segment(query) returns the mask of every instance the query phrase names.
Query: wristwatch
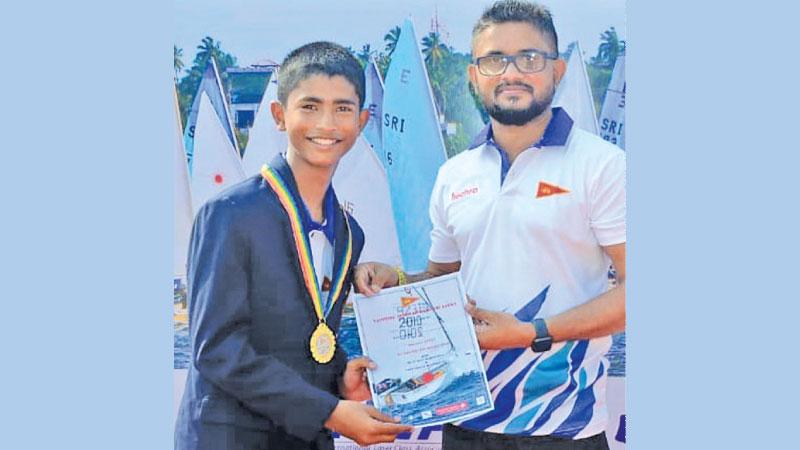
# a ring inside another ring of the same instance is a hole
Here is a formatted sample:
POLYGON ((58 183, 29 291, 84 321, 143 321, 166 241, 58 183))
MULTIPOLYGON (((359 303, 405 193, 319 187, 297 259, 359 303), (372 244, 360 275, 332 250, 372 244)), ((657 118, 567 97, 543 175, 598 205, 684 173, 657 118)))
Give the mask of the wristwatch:
POLYGON ((545 319, 537 318, 533 320, 533 324, 536 334, 530 346, 533 352, 537 352, 538 353, 550 350, 552 346, 553 341, 550 335, 544 320, 545 319))

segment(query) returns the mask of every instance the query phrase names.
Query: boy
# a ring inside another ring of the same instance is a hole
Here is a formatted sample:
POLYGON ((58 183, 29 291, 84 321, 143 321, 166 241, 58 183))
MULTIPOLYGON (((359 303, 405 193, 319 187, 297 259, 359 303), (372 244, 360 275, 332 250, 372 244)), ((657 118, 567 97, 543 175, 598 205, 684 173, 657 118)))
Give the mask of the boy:
POLYGON ((351 147, 368 119, 368 111, 361 109, 364 99, 364 75, 357 61, 341 46, 323 41, 299 47, 288 55, 281 66, 278 100, 269 106, 279 129, 288 133, 289 143, 286 156, 278 155, 258 175, 238 184, 203 206, 196 216, 188 258, 189 310, 193 357, 176 426, 175 449, 333 449, 331 431, 337 431, 362 445, 393 441, 398 433, 412 429, 357 401, 369 398, 363 371, 373 363, 364 358, 348 362, 335 337, 355 266, 365 240, 359 225, 341 209, 330 183, 338 161, 351 147))

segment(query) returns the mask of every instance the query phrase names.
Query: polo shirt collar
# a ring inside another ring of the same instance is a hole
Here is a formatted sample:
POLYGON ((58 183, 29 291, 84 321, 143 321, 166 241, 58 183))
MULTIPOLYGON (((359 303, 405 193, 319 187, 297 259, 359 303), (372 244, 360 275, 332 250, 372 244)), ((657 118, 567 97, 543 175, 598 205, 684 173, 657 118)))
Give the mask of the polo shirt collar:
POLYGON ((277 172, 284 181, 288 189, 296 204, 303 206, 298 208, 304 232, 307 234, 314 230, 322 231, 330 243, 333 244, 335 235, 335 197, 331 183, 328 187, 323 200, 323 223, 315 222, 312 218, 305 203, 299 193, 292 171, 287 162, 284 154, 278 154, 272 160, 269 165, 277 172))
MULTIPOLYGON (((573 125, 573 121, 566 111, 560 107, 554 107, 552 110, 552 117, 545 130, 542 137, 533 147, 558 146, 562 146, 566 144, 568 137, 573 125)), ((490 144, 499 149, 493 138, 493 134, 490 121, 475 138, 469 148, 472 149, 479 147, 485 144, 490 144)))

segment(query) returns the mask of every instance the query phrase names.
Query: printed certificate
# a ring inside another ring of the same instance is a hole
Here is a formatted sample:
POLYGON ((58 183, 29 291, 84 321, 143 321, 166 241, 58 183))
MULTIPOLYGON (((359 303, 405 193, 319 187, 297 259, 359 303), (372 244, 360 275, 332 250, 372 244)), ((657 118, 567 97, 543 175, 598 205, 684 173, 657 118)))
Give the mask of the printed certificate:
POLYGON ((493 405, 480 352, 471 318, 465 310, 466 298, 460 274, 456 273, 416 283, 383 290, 374 297, 356 295, 353 300, 359 335, 364 355, 368 356, 378 365, 377 369, 367 371, 373 402, 376 408, 389 415, 401 418, 402 423, 416 426, 431 425, 459 421, 492 410, 493 405))

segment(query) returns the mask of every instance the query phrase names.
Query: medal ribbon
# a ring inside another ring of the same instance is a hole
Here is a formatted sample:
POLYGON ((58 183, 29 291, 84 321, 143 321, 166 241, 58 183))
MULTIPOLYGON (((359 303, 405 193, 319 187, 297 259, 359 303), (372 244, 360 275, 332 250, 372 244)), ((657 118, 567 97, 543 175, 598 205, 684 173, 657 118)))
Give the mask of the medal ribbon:
POLYGON ((311 298, 318 319, 322 323, 333 308, 341 292, 352 257, 352 236, 347 215, 343 212, 348 233, 347 240, 345 244, 345 255, 334 282, 331 286, 324 313, 320 291, 313 265, 308 237, 303 228, 298 206, 280 175, 265 163, 261 170, 261 175, 277 196, 289 218, 294 241, 304 281, 311 298))

